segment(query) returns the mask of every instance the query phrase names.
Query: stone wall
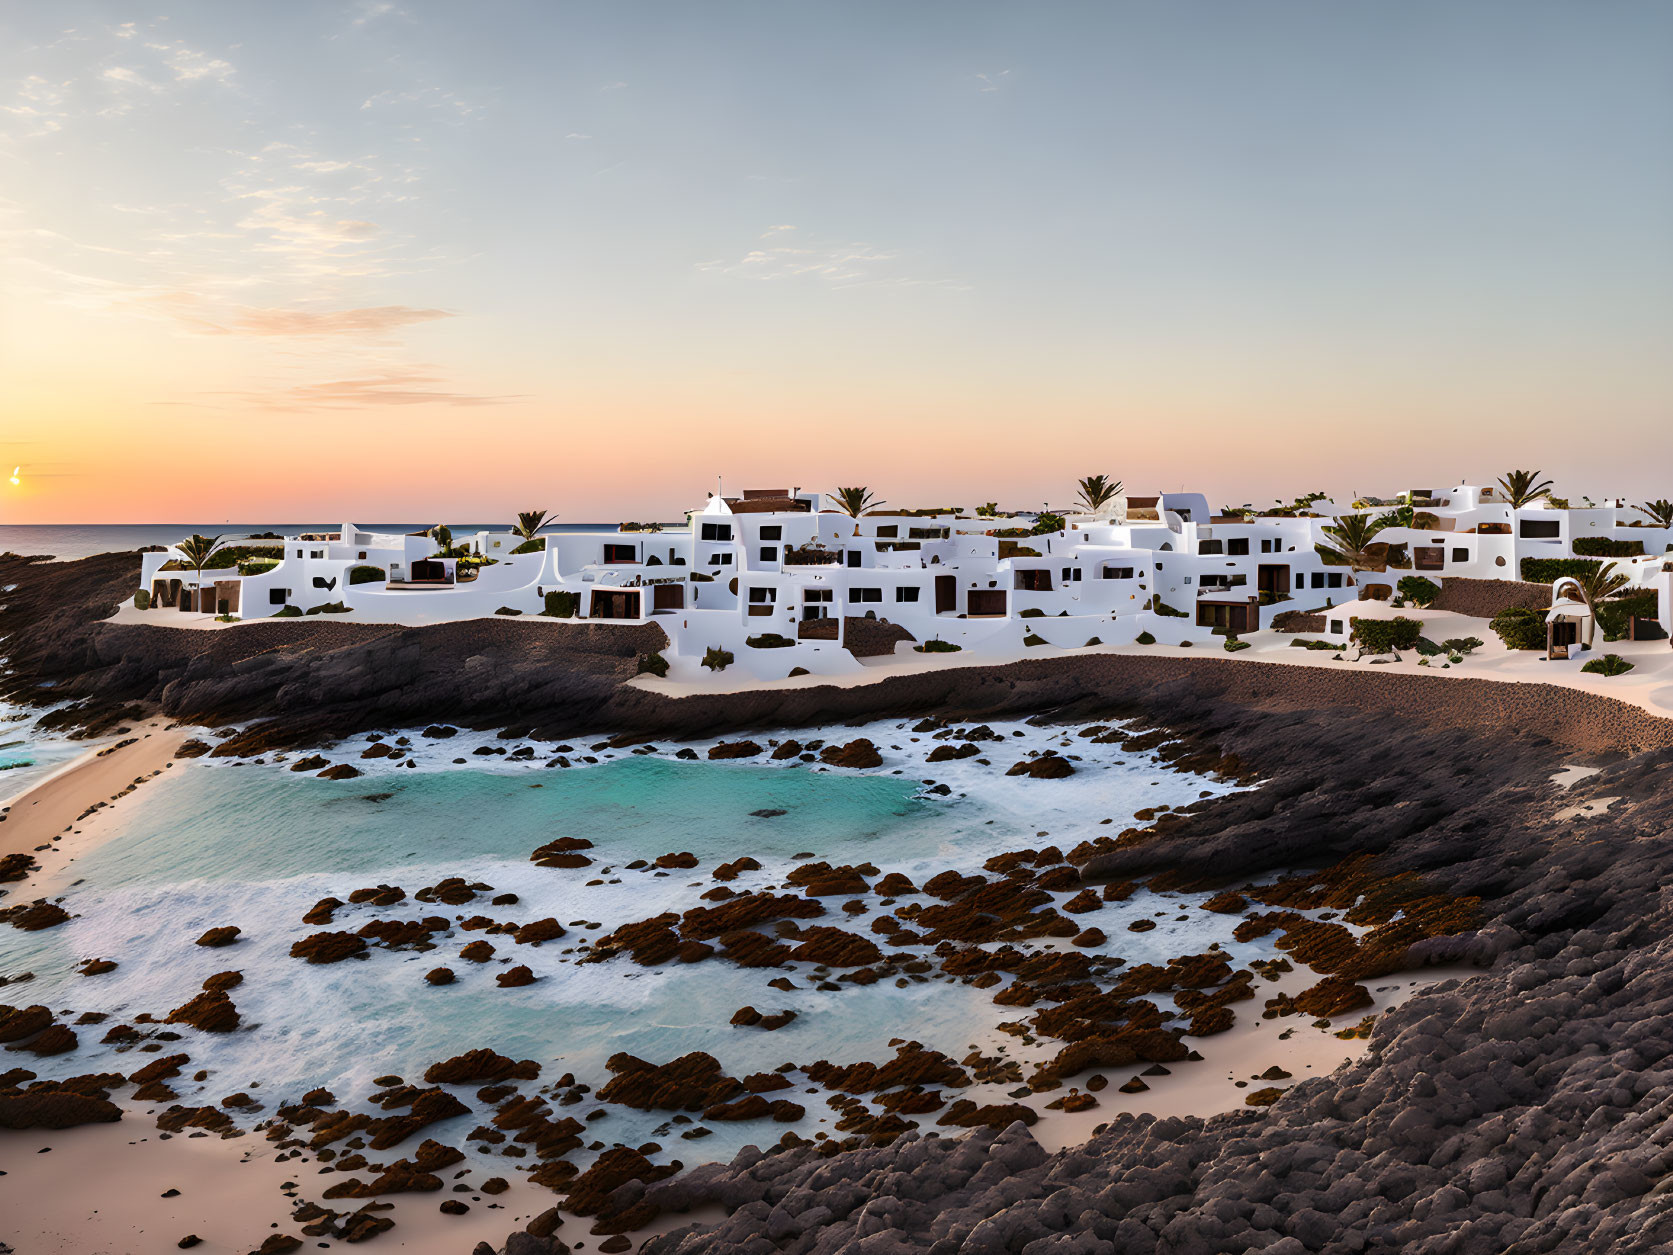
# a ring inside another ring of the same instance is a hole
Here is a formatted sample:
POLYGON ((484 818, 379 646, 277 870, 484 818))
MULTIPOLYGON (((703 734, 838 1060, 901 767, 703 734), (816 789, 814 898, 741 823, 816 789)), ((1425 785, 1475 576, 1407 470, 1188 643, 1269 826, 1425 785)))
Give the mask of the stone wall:
POLYGON ((1550 605, 1551 585, 1545 584, 1449 577, 1442 582, 1442 590, 1432 608, 1489 620, 1505 609, 1521 607, 1545 611, 1550 605))

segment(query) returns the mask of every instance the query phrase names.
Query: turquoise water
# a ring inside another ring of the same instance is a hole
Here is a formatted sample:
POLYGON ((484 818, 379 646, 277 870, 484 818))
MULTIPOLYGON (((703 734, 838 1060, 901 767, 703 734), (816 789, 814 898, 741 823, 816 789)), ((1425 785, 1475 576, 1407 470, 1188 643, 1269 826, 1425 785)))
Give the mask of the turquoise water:
MULTIPOLYGON (((902 871, 916 881, 950 867, 969 872, 1000 851, 1118 831, 1141 806, 1181 805, 1225 786, 1174 773, 1112 747, 1073 746, 1086 759, 1072 780, 1028 781, 1001 775, 1008 758, 1061 735, 995 724, 1007 741, 990 750, 995 766, 921 763, 928 744, 900 724, 854 730, 878 740, 887 764, 872 774, 624 755, 588 769, 446 766, 446 756, 469 754, 470 738, 418 748, 431 756, 416 770, 370 762, 366 777, 334 782, 269 766, 183 761, 120 804, 120 834, 71 863, 51 887, 77 918, 38 935, 0 929, 0 973, 34 972, 34 981, 0 990, 0 1000, 159 1018, 194 995, 210 973, 238 969, 241 1031, 222 1036, 183 1030, 194 1067, 212 1072, 201 1088, 177 1081, 182 1101, 210 1102, 236 1090, 283 1098, 323 1083, 345 1099, 362 1098, 385 1072, 416 1080, 428 1064, 478 1046, 542 1062, 548 1080, 568 1070, 595 1086, 608 1079, 603 1060, 622 1049, 661 1062, 694 1049, 713 1052, 734 1075, 796 1063, 888 1058, 891 1038, 914 1039, 961 1058, 1015 1011, 992 1004, 991 994, 949 981, 818 990, 805 964, 790 972, 741 969, 719 961, 645 969, 624 958, 579 965, 573 943, 626 922, 698 905, 717 863, 752 854, 764 867, 732 883, 739 890, 775 887, 803 855, 902 871), (370 919, 482 915, 521 922, 555 916, 571 935, 534 949, 495 935, 496 958, 480 966, 459 959, 459 946, 486 935, 454 929, 429 953, 372 950, 370 958, 317 967, 288 956, 290 944, 314 931, 301 917, 319 898, 385 882, 413 891, 453 874, 520 897, 520 903, 492 908, 488 893, 461 908, 419 903, 341 908, 331 929, 353 931, 370 919), (592 840, 595 865, 574 871, 539 867, 527 860, 534 848, 563 835, 592 840), (775 1034, 730 1027, 731 1014, 744 1005, 798 1011, 797 1021, 775 1034), (624 863, 675 851, 697 855, 699 867, 669 874, 625 870, 624 863), (208 950, 192 943, 207 928, 231 924, 245 932, 236 946, 208 950), (513 963, 529 965, 541 979, 526 988, 501 989, 492 977, 513 963), (93 956, 117 960, 116 973, 85 979, 74 966, 93 956), (429 987, 422 975, 444 964, 460 977, 453 986, 429 987), (926 778, 952 782, 952 797, 919 796, 926 778), (788 973, 798 988, 781 993, 766 981, 788 973)), ((1181 902, 1142 894, 1095 917, 1130 963, 1199 951, 1226 928, 1218 917, 1175 920, 1181 902), (1125 933, 1128 918, 1162 914, 1155 931, 1125 933)), ((140 1057, 115 1057, 88 1028, 76 1053, 29 1064, 44 1077, 138 1066, 140 1057)), ((722 1125, 685 1159, 723 1157, 747 1142, 778 1137, 780 1125, 722 1125)), ((613 1109, 595 1131, 605 1141, 642 1142, 663 1117, 613 1109)), ((831 898, 823 922, 866 933, 871 913, 849 921, 831 898)), ((830 1111, 809 1094, 805 1135, 830 1111)), ((479 1114, 435 1133, 459 1140, 479 1114)), ((331 755, 357 761, 358 743, 331 755)))

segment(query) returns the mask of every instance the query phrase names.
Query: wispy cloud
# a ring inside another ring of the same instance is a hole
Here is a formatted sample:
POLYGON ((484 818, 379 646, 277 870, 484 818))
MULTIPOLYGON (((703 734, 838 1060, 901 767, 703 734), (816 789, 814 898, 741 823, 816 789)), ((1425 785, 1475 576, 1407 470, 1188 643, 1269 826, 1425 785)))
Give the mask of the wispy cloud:
POLYGON ((244 402, 266 408, 285 410, 370 408, 391 406, 442 405, 453 407, 474 407, 498 404, 517 399, 514 395, 481 395, 451 390, 437 375, 420 372, 385 371, 370 375, 297 385, 274 392, 240 394, 244 402))
POLYGON ((766 280, 818 279, 839 287, 870 286, 938 286, 963 290, 964 285, 948 279, 914 277, 901 272, 895 264, 900 255, 863 242, 836 242, 802 236, 794 225, 782 224, 768 227, 758 238, 785 241, 751 249, 735 260, 715 260, 699 263, 697 269, 709 273, 766 280))
POLYGON ((976 73, 975 78, 979 85, 977 90, 982 93, 998 92, 1008 85, 1013 71, 1006 69, 992 74, 982 73, 976 73))

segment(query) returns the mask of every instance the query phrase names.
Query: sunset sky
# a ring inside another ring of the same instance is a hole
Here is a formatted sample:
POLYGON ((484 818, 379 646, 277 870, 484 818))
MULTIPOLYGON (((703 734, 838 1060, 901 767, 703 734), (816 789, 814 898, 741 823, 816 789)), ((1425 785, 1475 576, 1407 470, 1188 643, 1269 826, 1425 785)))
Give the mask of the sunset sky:
POLYGON ((870 485, 893 504, 1064 502, 1077 476, 1108 472, 1136 491, 1188 487, 1233 504, 1311 491, 1386 493, 1540 466, 1570 495, 1673 496, 1673 8, 1669 3, 1414 2, 854 3, 176 2, 0 1, 0 463, 22 465, 18 487, 0 482, 0 522, 490 518, 547 506, 568 522, 676 515, 714 487, 870 485))

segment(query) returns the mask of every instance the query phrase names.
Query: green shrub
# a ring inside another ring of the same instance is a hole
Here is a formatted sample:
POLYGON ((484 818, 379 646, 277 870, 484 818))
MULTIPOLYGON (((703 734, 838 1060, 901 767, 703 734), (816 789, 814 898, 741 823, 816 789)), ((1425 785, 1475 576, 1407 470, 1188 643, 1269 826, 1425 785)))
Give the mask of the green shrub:
POLYGON ((1418 607, 1429 607, 1440 594, 1440 587, 1432 581, 1422 576, 1403 576, 1398 580, 1397 591, 1400 597, 1418 607))
POLYGON ((1037 618, 1046 616, 1043 609, 1035 608, 1028 608, 1018 612, 1018 618, 1037 618))
POLYGON ((307 609, 304 614, 308 615, 349 613, 349 611, 345 604, 339 601, 335 603, 326 603, 307 609))
POLYGON ((1049 643, 1043 638, 1031 632, 1025 635, 1023 642, 1026 647, 1032 647, 1049 643))
POLYGON ((770 632, 752 637, 746 638, 746 643, 749 647, 759 649, 771 649, 793 647, 797 642, 780 634, 770 632))
POLYGON ((1316 651, 1321 650, 1333 650, 1339 648, 1337 644, 1321 639, 1314 639, 1294 638, 1289 643, 1291 647, 1298 647, 1316 651))
POLYGON ((1156 639, 1152 634, 1147 631, 1142 631, 1136 638, 1135 644, 1144 645, 1151 645, 1156 643, 1156 639))
POLYGON ((238 616, 223 612, 216 616, 217 622, 232 623, 240 621, 238 616))
POLYGON ((515 556, 528 553, 543 552, 546 547, 546 537, 536 537, 524 541, 510 551, 508 556, 515 556))
POLYGON ((703 666, 715 672, 723 671, 736 660, 732 652, 711 646, 707 648, 702 662, 703 666))
POLYGON ((494 613, 501 616, 518 616, 522 615, 523 611, 507 606, 502 606, 496 609, 494 613))
POLYGON ((1415 649, 1419 655, 1426 657, 1440 656, 1448 652, 1443 646, 1420 634, 1415 643, 1415 649))
POLYGON ((348 574, 348 584, 352 586, 367 583, 380 582, 386 580, 387 574, 384 568, 373 565, 360 565, 350 568, 348 574))
POLYGON ((150 609, 150 595, 147 590, 141 589, 134 594, 133 602, 134 606, 137 610, 144 611, 150 609))
POLYGON ((1625 558, 1643 556, 1644 552, 1642 540, 1618 540, 1607 537, 1580 537, 1573 541, 1572 547, 1575 554, 1585 557, 1606 558, 1625 558))
POLYGON ((1185 640, 1179 643, 1179 648, 1191 648, 1193 645, 1193 641, 1185 640))
POLYGON ((1486 643, 1479 638, 1471 636, 1462 638, 1449 638, 1441 643, 1441 648, 1451 654, 1466 656, 1475 650, 1482 647, 1486 643))
POLYGON ((1102 644, 1101 638, 1097 636, 1091 636, 1085 643, 1084 647, 1089 647, 1098 646, 1102 644))
POLYGON ((1228 637, 1224 643, 1224 648, 1226 652, 1235 652, 1249 648, 1252 643, 1233 637, 1228 637))
POLYGON ((299 607, 292 605, 286 605, 276 612, 270 617, 277 618, 287 618, 302 617, 303 612, 299 607))
POLYGON ((1415 647, 1422 629, 1421 621, 1399 616, 1390 619, 1360 619, 1355 621, 1351 635, 1363 649, 1374 654, 1382 654, 1415 647))
POLYGON ((1617 655, 1606 654, 1601 657, 1590 660, 1581 667, 1582 672, 1612 676, 1623 674, 1634 669, 1634 665, 1617 655))
POLYGON ((1529 557, 1522 559, 1520 566, 1521 579, 1526 582, 1550 584, 1566 576, 1583 576, 1600 568, 1601 561, 1575 558, 1537 558, 1529 557))
POLYGON ((664 678, 668 674, 669 666, 667 660, 659 653, 653 652, 640 655, 637 664, 636 674, 651 674, 659 678, 664 678))
POLYGON ((577 614, 580 601, 580 593, 571 591, 556 590, 545 593, 543 615, 547 617, 572 618, 577 614))
POLYGON ((1498 635, 1506 647, 1513 650, 1540 650, 1546 647, 1546 625, 1544 613, 1525 607, 1514 607, 1502 611, 1489 622, 1488 627, 1498 635))
POLYGON ((1659 609, 1659 599, 1657 591, 1652 588, 1633 591, 1601 603, 1597 608, 1596 614, 1597 626, 1604 632, 1606 640, 1617 640, 1626 638, 1630 633, 1633 618, 1655 619, 1659 609))
POLYGON ((1177 610, 1163 602, 1159 593, 1152 596, 1151 610, 1155 613, 1164 617, 1187 618, 1186 612, 1177 610))
POLYGON ((1033 534, 1041 535, 1059 532, 1063 530, 1065 526, 1063 516, 1049 512, 1043 512, 1038 516, 1031 530, 1033 534))
POLYGON ((914 647, 915 652, 926 653, 943 653, 960 652, 963 647, 957 644, 936 639, 932 639, 914 647))
POLYGON ((273 570, 280 564, 281 559, 275 558, 258 557, 241 560, 237 563, 237 573, 241 576, 252 576, 264 574, 273 570))

